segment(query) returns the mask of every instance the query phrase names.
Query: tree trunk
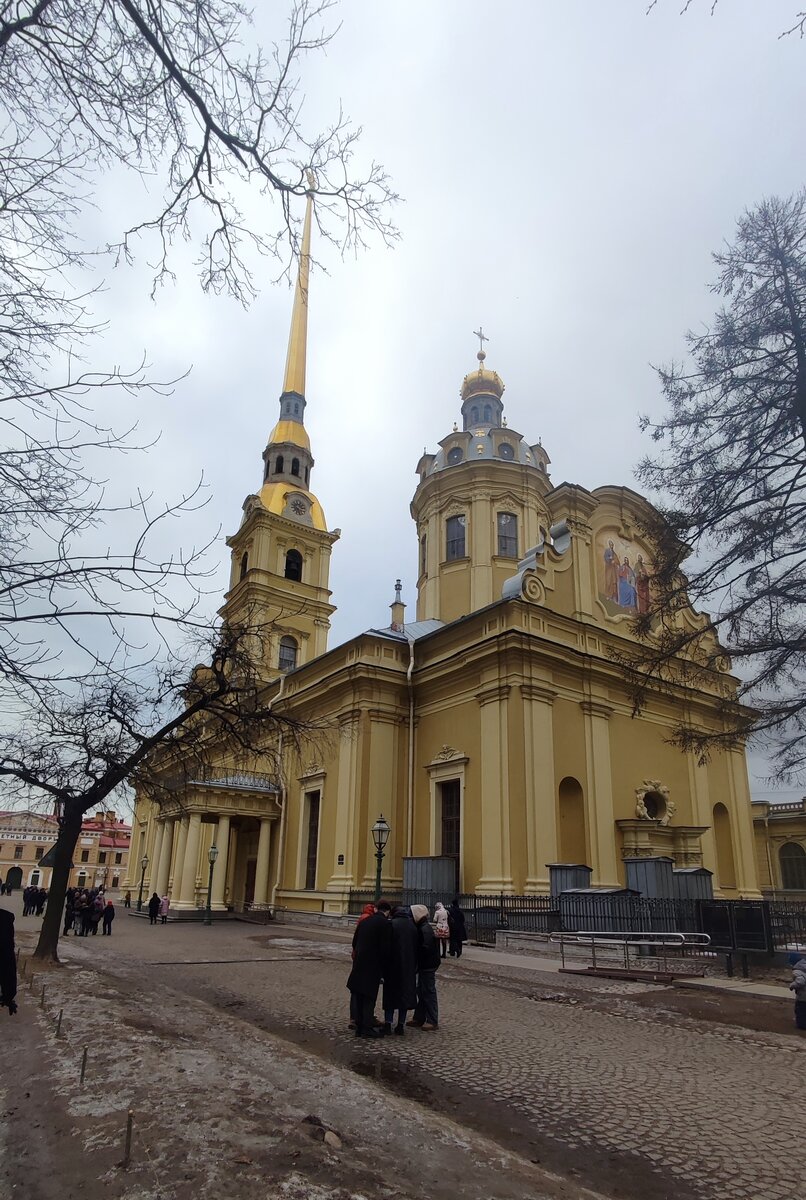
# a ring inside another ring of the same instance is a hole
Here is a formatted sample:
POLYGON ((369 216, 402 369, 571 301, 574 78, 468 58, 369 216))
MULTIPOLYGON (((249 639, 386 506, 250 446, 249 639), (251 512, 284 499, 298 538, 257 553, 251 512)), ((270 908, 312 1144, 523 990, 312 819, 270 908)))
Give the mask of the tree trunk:
POLYGON ((65 803, 55 847, 51 882, 41 931, 33 957, 40 960, 58 961, 57 947, 61 929, 64 904, 74 851, 81 831, 84 810, 76 800, 65 803))

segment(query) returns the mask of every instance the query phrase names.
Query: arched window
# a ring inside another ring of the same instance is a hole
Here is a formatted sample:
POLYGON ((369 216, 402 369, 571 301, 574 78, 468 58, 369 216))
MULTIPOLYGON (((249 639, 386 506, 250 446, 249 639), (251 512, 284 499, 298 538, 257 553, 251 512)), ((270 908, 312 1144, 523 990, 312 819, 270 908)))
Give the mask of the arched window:
POLYGON ((275 462, 275 474, 283 473, 284 468, 284 459, 282 455, 278 455, 275 462))
POLYGON ((240 575, 239 577, 242 581, 246 575, 248 570, 248 552, 244 552, 241 559, 240 568, 240 575))
POLYGON ((462 448, 458 446, 454 446, 448 451, 447 458, 448 465, 454 465, 461 462, 464 457, 464 452, 462 448))
POLYGON ((806 891, 806 849, 797 842, 789 842, 782 845, 779 852, 779 859, 781 871, 781 884, 783 889, 806 891))
POLYGON ((518 549, 517 526, 517 517, 514 513, 500 512, 497 516, 497 531, 498 547, 497 552, 499 556, 517 558, 518 549))
POLYGON ((490 405, 484 405, 484 419, 485 423, 490 423, 492 419, 492 411, 490 405))
POLYGON ((427 567, 427 535, 424 534, 420 540, 420 575, 425 575, 427 567))
POLYGON ((291 465, 291 474, 295 476, 300 476, 300 464, 298 458, 293 458, 291 465))
POLYGON ((290 414, 291 408, 290 402, 287 401, 285 405, 285 412, 286 414, 290 414))
POLYGON ((309 480, 309 469, 307 465, 305 468, 304 474, 306 486, 308 484, 309 480))
POLYGON ((295 415, 299 415, 299 406, 298 402, 295 402, 294 407, 294 411, 295 415))
POLYGON ((560 782, 558 794, 558 848, 561 862, 569 864, 585 864, 587 860, 585 817, 583 790, 578 780, 572 777, 566 777, 560 782))
POLYGON ((284 574, 286 578, 295 581, 302 581, 302 570, 303 562, 302 557, 299 551, 295 549, 291 549, 286 553, 284 574))
POLYGON ((296 639, 290 636, 285 636, 280 639, 278 666, 281 671, 286 672, 294 669, 297 665, 298 647, 296 639))
POLYGON ((471 420, 473 424, 478 424, 479 420, 479 408, 474 406, 471 411, 471 420))
POLYGON ((465 542, 466 520, 464 515, 449 517, 446 522, 446 557, 448 561, 465 557, 465 542))

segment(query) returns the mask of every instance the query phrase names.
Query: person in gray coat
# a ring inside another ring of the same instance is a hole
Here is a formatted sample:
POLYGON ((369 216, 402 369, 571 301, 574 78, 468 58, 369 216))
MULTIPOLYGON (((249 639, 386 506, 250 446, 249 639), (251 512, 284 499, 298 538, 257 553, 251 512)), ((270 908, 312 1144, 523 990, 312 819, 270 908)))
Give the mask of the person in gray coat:
POLYGON ((393 1032, 398 1035, 404 1035, 408 1010, 415 1009, 417 1002, 416 979, 420 936, 408 907, 397 906, 391 914, 392 944, 390 960, 384 977, 383 1000, 385 1022, 384 1033, 392 1034, 395 1011, 399 1016, 393 1032))
POLYGON ((796 1028, 800 1030, 806 1030, 806 954, 792 954, 789 959, 793 969, 793 979, 789 986, 794 993, 795 998, 794 1011, 796 1028))

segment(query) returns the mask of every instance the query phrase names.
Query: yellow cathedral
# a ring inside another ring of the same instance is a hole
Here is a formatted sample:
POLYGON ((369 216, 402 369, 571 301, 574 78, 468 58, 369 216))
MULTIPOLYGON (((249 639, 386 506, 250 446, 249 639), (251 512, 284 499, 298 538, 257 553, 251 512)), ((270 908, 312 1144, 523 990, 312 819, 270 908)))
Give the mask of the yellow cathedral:
MULTIPOLYGON (((447 860, 456 893, 537 894, 549 892, 549 863, 586 864, 594 887, 625 886, 625 860, 665 856, 679 868, 707 868, 717 897, 760 897, 746 762, 742 751, 716 753, 705 766, 669 743, 672 728, 682 715, 696 727, 716 727, 719 694, 735 685, 727 670, 713 681, 712 691, 656 693, 638 717, 613 652, 631 636, 632 620, 649 605, 652 550, 638 535, 649 502, 625 486, 586 487, 551 481, 547 450, 507 425, 502 378, 487 366, 482 331, 476 365, 463 379, 456 421, 433 453, 423 453, 411 506, 418 556, 416 619, 409 621, 397 584, 389 622, 328 650, 331 604, 328 565, 340 530, 330 530, 311 485, 314 461, 305 425, 308 286, 312 199, 308 196, 280 414, 263 453, 262 487, 245 501, 240 529, 229 538, 231 578, 221 617, 236 622, 257 611, 272 630, 263 666, 274 709, 321 724, 326 732, 301 750, 272 743, 264 763, 226 761, 160 805, 141 797, 136 804, 128 887, 144 886, 170 896, 173 911, 196 910, 206 902, 210 845, 219 851, 212 870, 212 909, 274 905, 310 912, 345 913, 351 890, 372 887, 376 872, 371 827, 382 812, 392 829, 383 862, 383 890, 400 891, 406 860, 447 860)), ((705 623, 692 612, 679 619, 705 623)))

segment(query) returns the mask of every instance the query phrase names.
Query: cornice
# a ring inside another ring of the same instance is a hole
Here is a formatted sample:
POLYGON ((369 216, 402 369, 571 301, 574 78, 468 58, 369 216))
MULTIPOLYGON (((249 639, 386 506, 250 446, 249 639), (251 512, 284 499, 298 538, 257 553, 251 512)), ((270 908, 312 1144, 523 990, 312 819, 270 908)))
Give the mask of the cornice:
POLYGON ((550 686, 546 685, 531 683, 521 683, 519 687, 522 697, 526 700, 537 701, 551 705, 557 697, 558 692, 550 686))
POLYGON ((581 700, 580 707, 585 714, 609 720, 615 711, 614 707, 602 701, 594 700, 581 700))
POLYGON ((511 685, 507 684, 497 684, 482 691, 477 694, 477 700, 480 706, 495 702, 500 702, 506 699, 511 689, 511 685))

